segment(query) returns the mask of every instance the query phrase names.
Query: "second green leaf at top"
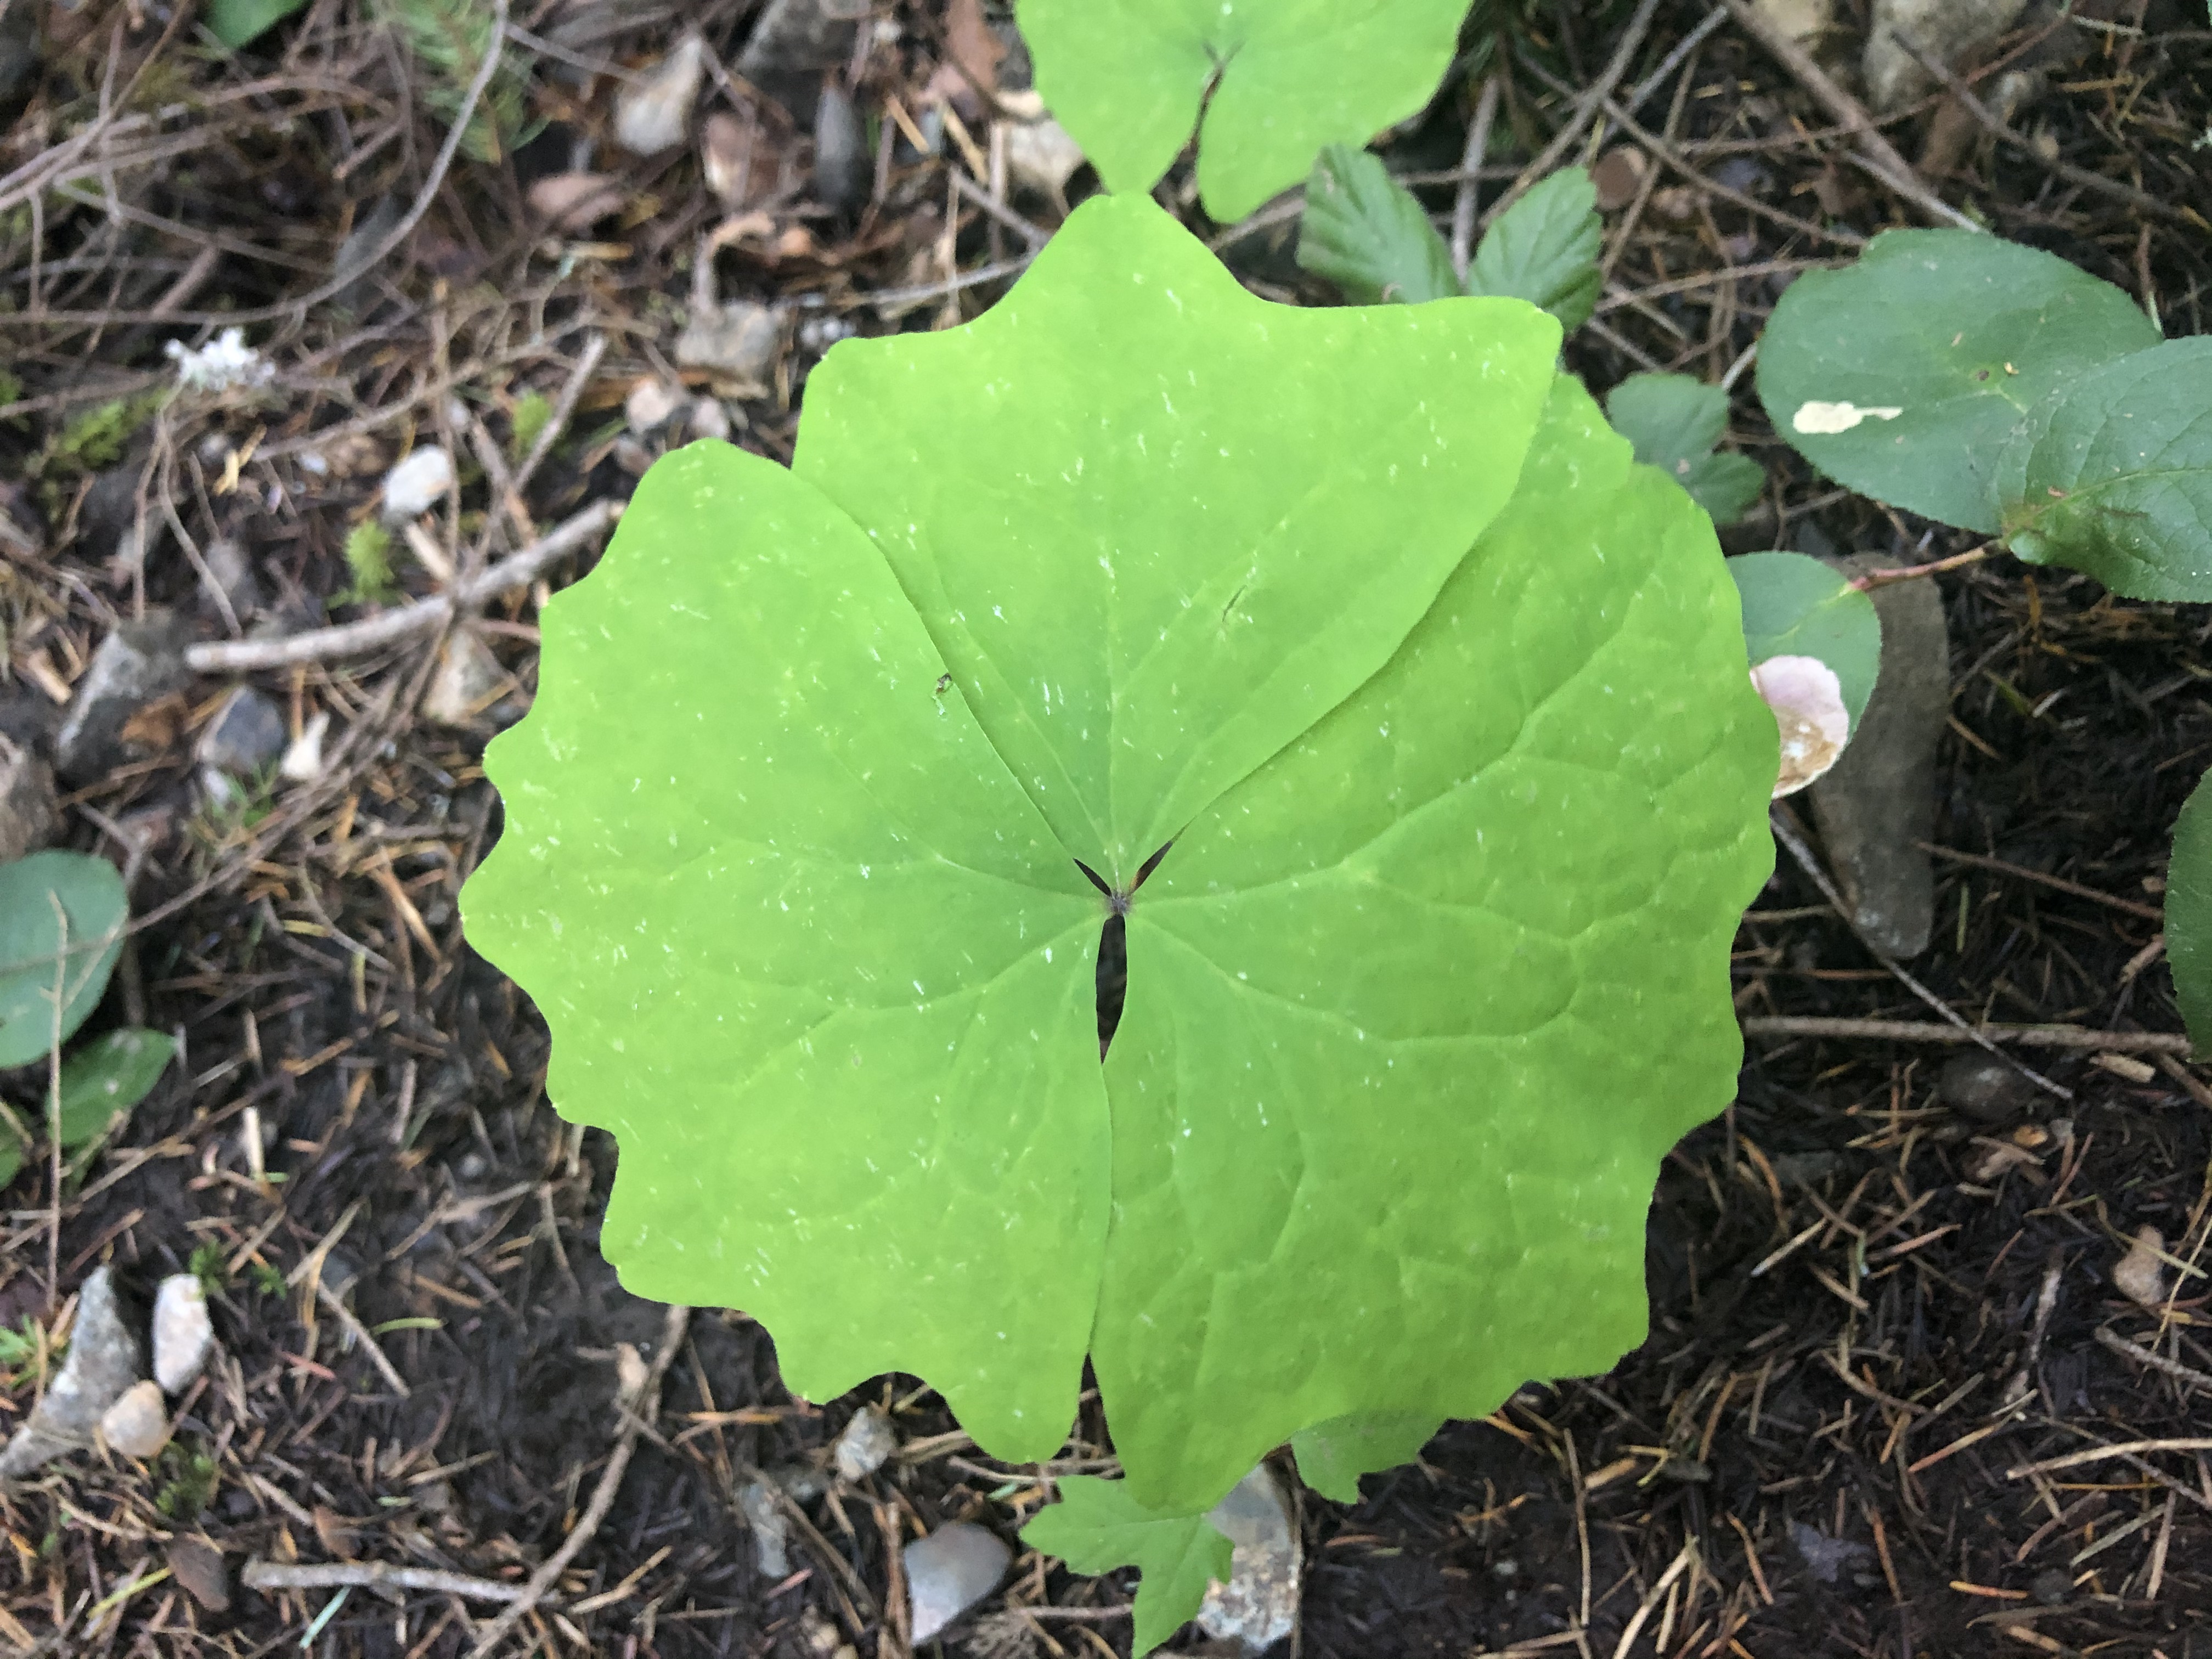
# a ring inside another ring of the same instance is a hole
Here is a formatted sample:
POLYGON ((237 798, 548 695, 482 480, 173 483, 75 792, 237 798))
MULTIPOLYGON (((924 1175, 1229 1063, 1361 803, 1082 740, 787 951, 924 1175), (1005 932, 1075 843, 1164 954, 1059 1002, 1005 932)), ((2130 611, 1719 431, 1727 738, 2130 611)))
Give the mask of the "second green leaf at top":
POLYGON ((1996 459, 2014 425, 2045 398, 2109 359, 2157 344, 2159 332, 2126 294, 2051 254, 1966 230, 1893 230, 1877 236, 1853 266, 1801 276, 1779 301, 1760 344, 1757 387, 1776 431, 1836 482, 1897 507, 1988 535, 2001 529, 1996 459))
POLYGON ((1352 7, 1337 0, 1018 0, 1017 21, 1033 58, 1038 91, 1114 191, 1149 191, 1199 130, 1198 182, 1206 211, 1222 222, 1241 218, 1304 176, 1316 152, 1329 143, 1361 143, 1423 107, 1451 62, 1467 0, 1369 0, 1352 7))

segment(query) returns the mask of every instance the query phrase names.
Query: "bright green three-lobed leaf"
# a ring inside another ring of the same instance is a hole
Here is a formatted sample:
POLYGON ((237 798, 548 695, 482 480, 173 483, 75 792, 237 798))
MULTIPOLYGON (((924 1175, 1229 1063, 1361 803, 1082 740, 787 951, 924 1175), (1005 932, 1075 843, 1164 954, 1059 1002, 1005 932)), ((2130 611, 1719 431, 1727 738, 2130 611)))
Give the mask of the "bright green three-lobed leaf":
POLYGON ((712 443, 679 451, 647 475, 599 572, 547 610, 538 704, 487 757, 509 811, 505 837, 464 895, 471 939, 535 995, 555 1034, 549 1093, 565 1115, 614 1132, 623 1156, 602 1243, 634 1291, 748 1310, 772 1329, 788 1384, 818 1399, 892 1369, 925 1376, 993 1455, 1038 1460, 1062 1443, 1089 1353, 1126 1474, 1124 1499, 1154 1516, 1200 1514, 1281 1441, 1350 1419, 1483 1414, 1527 1377, 1601 1370, 1644 1335, 1643 1223, 1660 1156, 1728 1098, 1740 1053, 1726 966, 1734 921, 1765 874, 1775 726, 1745 676, 1737 604, 1704 514, 1612 434, 1580 386, 1554 374, 1557 325, 1514 301, 1303 311, 1253 299, 1151 202, 1124 197, 1080 207, 1008 299, 966 328, 840 345, 814 374, 793 470, 712 443), (1121 892, 1172 842, 1127 914, 1127 1007, 1102 1066, 1094 987, 1104 905, 1076 861, 1121 892))
POLYGON ((1167 172, 1201 122, 1196 176, 1206 211, 1220 222, 1240 219, 1305 176, 1317 151, 1333 143, 1358 143, 1422 109, 1451 63, 1468 0, 1018 0, 1016 19, 1034 59, 1037 89, 1113 191, 1146 192, 1167 172))

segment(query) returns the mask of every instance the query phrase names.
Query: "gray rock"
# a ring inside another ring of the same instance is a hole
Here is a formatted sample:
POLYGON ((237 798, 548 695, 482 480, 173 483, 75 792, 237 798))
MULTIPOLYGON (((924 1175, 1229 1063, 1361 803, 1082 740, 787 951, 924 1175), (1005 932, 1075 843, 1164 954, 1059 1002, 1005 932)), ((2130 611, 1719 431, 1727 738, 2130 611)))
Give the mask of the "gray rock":
POLYGON ((59 812, 52 769, 27 748, 0 735, 0 864, 19 859, 47 846, 59 825, 59 812))
POLYGON ((204 1607, 212 1612, 224 1612, 230 1606, 228 1579, 222 1553, 204 1538, 181 1536, 172 1539, 166 1548, 166 1559, 174 1579, 204 1607))
POLYGON ((757 1572, 769 1582, 778 1582, 789 1575, 789 1523, 773 1482, 763 1475, 740 1485, 736 1496, 739 1514, 753 1540, 757 1572))
POLYGON ((737 63, 738 72, 746 80, 778 99, 796 118, 805 118, 813 102, 817 78, 844 64, 854 51, 858 27, 871 9, 867 0, 769 0, 737 63))
POLYGON ((186 1273, 167 1277, 158 1287, 152 1323, 153 1369, 155 1381, 169 1394, 179 1394, 201 1375, 212 1350, 214 1338, 203 1284, 196 1274, 186 1273))
POLYGON ((815 110, 813 180, 817 199, 838 214, 854 212, 866 201, 870 191, 870 160, 861 124, 851 97, 834 82, 824 82, 815 110))
POLYGON ((1279 1480, 1264 1463, 1243 1480, 1211 1512, 1207 1519, 1233 1543, 1231 1581, 1210 1584, 1198 1615, 1199 1625, 1213 1638, 1236 1643, 1247 1655, 1256 1655, 1291 1634, 1298 1607, 1301 1570, 1300 1546, 1279 1480))
POLYGON ((2003 1123, 2021 1116, 2036 1099, 2036 1088, 2017 1068, 1977 1048, 1957 1054, 1944 1064, 1937 1078, 1937 1092, 1942 1103, 1961 1115, 1983 1123, 2003 1123))
MULTIPOLYGON (((1930 858, 1918 845, 1932 836, 1936 806, 1936 753, 1948 718, 1948 641, 1940 594, 1931 580, 1916 579, 1873 589, 1882 635, 1878 679, 1860 725, 1838 763, 1809 792, 1820 833, 1856 926, 1878 949, 1907 959, 1926 949, 1934 921, 1934 876, 1930 858)), ((1836 561, 1837 568, 1853 574, 1893 566, 1895 562, 1872 555, 1836 561)))
POLYGON ((1813 1576, 1824 1584, 1833 1585, 1844 1571, 1871 1559, 1874 1553, 1868 1546, 1850 1540, 1831 1538, 1803 1522, 1791 1522, 1789 1530, 1791 1540, 1813 1576))
POLYGON ((902 1553, 909 1601, 911 1641, 917 1644, 934 1637, 996 1589, 1012 1562, 1012 1551, 995 1534, 970 1522, 951 1522, 927 1536, 906 1544, 902 1553))
POLYGON ((1932 89, 1936 82, 1898 40, 1901 33, 1929 58, 1955 68, 1965 57, 1990 44, 2011 27, 2024 9, 2026 0, 1875 0, 1862 66, 1870 101, 1877 112, 1888 113, 1932 89))
POLYGON ((221 1551, 204 1538, 181 1536, 172 1539, 166 1548, 166 1559, 173 1577, 202 1607, 212 1612, 224 1612, 231 1605, 228 1574, 221 1551))
POLYGON ((94 781, 131 756, 122 732, 131 717, 147 704, 185 688, 193 678, 183 655, 191 635, 186 623, 164 609, 149 606, 143 620, 120 625, 101 642, 75 690, 55 742, 58 771, 64 781, 77 783, 94 781))
POLYGON ((617 146, 636 156, 651 156, 672 149, 684 142, 704 76, 702 39, 688 33, 658 65, 639 79, 625 84, 617 95, 613 128, 617 146))
POLYGON ((782 319, 775 310, 750 301, 694 307, 688 325, 677 340, 675 353, 678 367, 706 370, 720 380, 733 383, 733 390, 757 396, 763 392, 781 345, 782 319))
POLYGON ((833 1448, 833 1460, 840 1475, 848 1481, 859 1481, 878 1470, 898 1446, 897 1435, 886 1414, 873 1407, 863 1407, 849 1421, 833 1448))
POLYGON ((211 541, 202 550, 203 562, 237 619, 243 623, 263 605, 265 597, 245 548, 234 539, 226 537, 211 541))
POLYGON ((465 726, 489 717, 489 708, 509 679, 489 648, 473 630, 465 627, 453 629, 441 649, 438 665, 420 707, 423 716, 447 726, 465 726))
POLYGON ((195 750, 199 763, 242 779, 260 775, 278 763, 286 750, 288 737, 284 715, 275 702, 253 688, 241 685, 234 690, 203 730, 195 750))
POLYGON ((142 1346, 120 1310, 109 1268, 102 1266, 88 1277, 82 1286, 69 1347, 63 1366, 26 1423, 0 1452, 0 1480, 21 1478, 63 1454, 89 1447, 94 1429, 109 1408, 143 1376, 142 1346))

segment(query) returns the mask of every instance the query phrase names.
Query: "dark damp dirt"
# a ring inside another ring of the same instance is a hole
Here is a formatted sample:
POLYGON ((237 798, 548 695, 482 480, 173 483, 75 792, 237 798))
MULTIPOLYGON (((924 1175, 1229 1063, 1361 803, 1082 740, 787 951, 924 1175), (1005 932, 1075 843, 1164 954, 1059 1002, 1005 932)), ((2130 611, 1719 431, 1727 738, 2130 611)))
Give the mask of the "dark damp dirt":
MULTIPOLYGON (((180 1034, 184 1060, 57 1198, 40 1166, 10 1184, 0 1236, 0 1427, 21 1421, 78 1285, 103 1261, 138 1295, 189 1263, 210 1281, 221 1354, 150 1462, 78 1455, 0 1498, 0 1647, 74 1656, 314 1654, 443 1659, 471 1651, 501 1604, 451 1590, 518 1585, 580 1528, 583 1542, 506 1646, 632 1659, 907 1652, 894 1544, 956 1518, 1013 1537, 1049 1474, 1100 1465, 1095 1403, 1060 1463, 1010 1470, 980 1455, 913 1378, 814 1406, 783 1392, 769 1337, 739 1314, 702 1310, 666 1357, 662 1310, 623 1293, 595 1246, 616 1152, 546 1106, 543 1025, 461 939, 455 895, 499 830, 481 751, 534 683, 536 594, 520 587, 488 607, 472 676, 441 674, 435 633, 250 677, 295 735, 331 716, 323 770, 209 804, 191 756, 228 682, 206 675, 137 712, 127 747, 64 782, 62 842, 126 861, 142 917, 94 1030, 136 1020, 180 1034), (816 1465, 861 1403, 889 1408, 903 1444, 885 1471, 795 1505, 787 1571, 762 1574, 732 1495, 754 1471, 816 1465), (246 1562, 445 1571, 445 1585, 248 1589, 246 1562), (629 1412, 622 1378, 666 1358, 653 1408, 629 1412), (635 1454, 596 1519, 592 1495, 626 1438, 635 1454)), ((362 0, 313 5, 238 58, 201 52, 181 12, 13 3, 0 9, 0 591, 9 642, 0 732, 49 753, 69 688, 118 623, 167 605, 200 638, 360 616, 494 560, 629 484, 656 450, 722 420, 745 446, 786 459, 808 368, 833 338, 973 316, 1060 204, 1018 184, 994 212, 949 182, 990 146, 975 81, 1026 83, 1000 4, 878 3, 871 33, 828 66, 861 123, 817 110, 820 65, 768 94, 714 75, 700 109, 736 120, 745 174, 718 203, 688 146, 633 161, 607 143, 614 92, 696 21, 721 66, 737 60, 759 8, 556 0, 517 10, 501 136, 431 177, 459 83, 428 31, 407 49, 362 0), (690 369, 678 416, 640 435, 622 407, 641 378, 666 379, 702 257, 719 296, 785 305, 773 361, 720 381, 690 369), (278 367, 266 387, 153 410, 167 339, 268 304, 247 335, 278 367), (435 441, 460 459, 461 489, 376 564, 355 535, 399 454, 435 441), (334 301, 283 311, 331 276, 345 238, 386 239, 421 194, 422 220, 334 301), (594 167, 616 179, 607 216, 548 222, 594 167), (953 137, 924 156, 904 137, 921 119, 953 137)), ((1307 1578, 1295 1651, 1313 1659, 1502 1653, 1721 1659, 2040 1654, 2212 1659, 2212 1340, 2203 1334, 2212 1098, 2197 1071, 2130 1054, 2043 1053, 2035 1063, 2069 1096, 1940 1082, 1959 1051, 1863 1036, 1753 1039, 1735 1105, 1668 1156, 1650 1221, 1651 1340, 1607 1376, 1525 1389, 1490 1422, 1454 1425, 1351 1509, 1302 1498, 1307 1578), (2160 1311, 2124 1298, 2112 1272, 2142 1226, 2187 1270, 2160 1311)), ((1829 260, 1915 210, 1853 161, 1835 120, 1734 21, 1689 43, 1705 6, 1496 3, 1434 106, 1382 146, 1395 168, 1432 181, 1458 165, 1480 78, 1504 76, 1480 206, 1494 201, 1624 43, 1639 154, 1663 154, 1607 212, 1607 288, 1566 359, 1600 392, 1637 368, 1676 368, 1732 387, 1734 442, 1769 466, 1768 494, 1728 544, 1940 556, 1967 544, 1829 489, 1769 434, 1744 356, 1798 262, 1829 260)), ((1936 942, 1912 971, 1964 1016, 2170 1034, 2179 1024, 2154 941, 2169 827, 2212 750, 2203 610, 2115 601, 2088 581, 1996 560, 1940 578, 1952 635, 1936 942)), ((1944 200, 2127 288, 2176 335, 2203 331, 2207 234, 2055 171, 2052 156, 2174 206, 2212 203, 2212 40, 2200 7, 2113 0, 2063 26, 2039 8, 1966 68, 1978 87, 2032 67, 2019 147, 1996 145, 1941 93, 1884 125, 1944 200)), ((1737 942, 1737 1003, 1746 1016, 1925 1017, 1786 861, 1737 942)), ((1127 1653, 1127 1575, 1089 1581, 1026 1554, 943 1649, 993 1659, 1127 1653)), ((1262 215, 1223 251, 1260 292, 1326 302, 1295 265, 1293 219, 1262 215)), ((1867 8, 1844 0, 1817 52, 1849 84, 1867 8)))

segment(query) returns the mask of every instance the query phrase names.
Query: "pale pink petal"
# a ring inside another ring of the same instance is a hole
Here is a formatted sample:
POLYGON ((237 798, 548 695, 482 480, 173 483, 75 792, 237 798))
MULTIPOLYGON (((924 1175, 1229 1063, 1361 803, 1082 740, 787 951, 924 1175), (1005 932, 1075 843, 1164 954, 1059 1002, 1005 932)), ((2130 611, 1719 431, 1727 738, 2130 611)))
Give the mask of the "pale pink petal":
POLYGON ((1750 669, 1752 683, 1775 714, 1779 729, 1780 767, 1772 797, 1778 799, 1802 789, 1828 771, 1839 757, 1848 738, 1850 724, 1837 676, 1827 665, 1813 657, 1782 655, 1768 659, 1750 669))

